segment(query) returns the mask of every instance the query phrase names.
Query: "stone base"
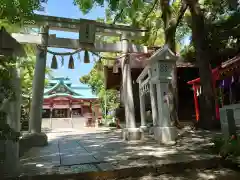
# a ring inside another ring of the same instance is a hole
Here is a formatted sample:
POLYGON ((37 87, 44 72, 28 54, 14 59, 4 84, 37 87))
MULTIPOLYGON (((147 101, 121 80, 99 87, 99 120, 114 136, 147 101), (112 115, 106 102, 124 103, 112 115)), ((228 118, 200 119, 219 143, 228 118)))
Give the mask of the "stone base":
POLYGON ((148 127, 146 126, 140 126, 140 131, 143 132, 147 132, 148 131, 148 127))
POLYGON ((20 143, 9 140, 3 141, 5 140, 0 140, 0 151, 1 155, 0 160, 0 171, 1 177, 17 177, 19 174, 20 169, 19 158, 19 144, 20 143), (4 159, 2 162, 2 158, 4 157, 4 159))
POLYGON ((153 130, 155 140, 156 140, 161 143, 168 144, 170 144, 175 143, 177 136, 177 129, 174 127, 154 127, 153 130))
POLYGON ((129 141, 134 140, 132 141, 137 140, 141 140, 143 136, 143 132, 140 132, 142 131, 138 128, 126 128, 122 130, 122 135, 123 139, 129 141))
POLYGON ((149 131, 149 135, 153 135, 154 133, 154 127, 150 127, 148 133, 149 131))
POLYGON ((30 133, 26 134, 21 138, 19 142, 20 150, 20 156, 21 156, 27 151, 33 147, 45 146, 48 145, 48 138, 46 134, 44 133, 30 133))

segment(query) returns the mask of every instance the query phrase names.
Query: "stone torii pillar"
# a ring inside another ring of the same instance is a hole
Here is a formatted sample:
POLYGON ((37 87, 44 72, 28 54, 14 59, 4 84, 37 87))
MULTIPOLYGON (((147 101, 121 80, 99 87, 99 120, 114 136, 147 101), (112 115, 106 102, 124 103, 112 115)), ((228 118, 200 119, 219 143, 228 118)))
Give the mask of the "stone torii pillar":
POLYGON ((126 140, 137 140, 141 139, 141 133, 139 129, 140 128, 136 128, 135 113, 134 102, 133 97, 132 82, 130 61, 128 54, 129 45, 128 47, 129 41, 126 34, 123 34, 121 38, 122 42, 122 47, 123 57, 121 61, 122 75, 122 83, 123 89, 124 101, 125 115, 126 127, 123 131, 123 138, 126 140))
POLYGON ((39 146, 46 145, 47 143, 47 135, 41 132, 42 114, 43 97, 44 89, 45 76, 46 62, 47 47, 48 45, 49 27, 47 26, 43 26, 45 27, 41 27, 40 31, 41 39, 42 44, 37 49, 36 62, 33 81, 33 86, 32 99, 30 111, 29 130, 29 134, 25 135, 22 139, 27 140, 25 145, 26 145, 28 141, 28 146, 39 146))

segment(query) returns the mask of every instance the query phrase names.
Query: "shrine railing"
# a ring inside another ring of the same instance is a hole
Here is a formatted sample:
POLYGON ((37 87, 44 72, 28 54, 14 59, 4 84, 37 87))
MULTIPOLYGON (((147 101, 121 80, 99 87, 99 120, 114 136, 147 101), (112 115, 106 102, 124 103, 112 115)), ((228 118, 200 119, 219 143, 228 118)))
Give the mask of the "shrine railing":
POLYGON ((140 93, 142 95, 143 95, 149 92, 149 84, 150 78, 149 77, 142 82, 141 83, 140 85, 139 83, 140 93))
POLYGON ((149 86, 150 78, 149 71, 149 67, 147 67, 149 66, 145 67, 137 79, 137 81, 139 84, 139 91, 141 96, 149 92, 149 86))
POLYGON ((146 66, 138 77, 137 80, 138 83, 143 80, 146 76, 149 76, 148 72, 150 68, 147 66, 146 66))

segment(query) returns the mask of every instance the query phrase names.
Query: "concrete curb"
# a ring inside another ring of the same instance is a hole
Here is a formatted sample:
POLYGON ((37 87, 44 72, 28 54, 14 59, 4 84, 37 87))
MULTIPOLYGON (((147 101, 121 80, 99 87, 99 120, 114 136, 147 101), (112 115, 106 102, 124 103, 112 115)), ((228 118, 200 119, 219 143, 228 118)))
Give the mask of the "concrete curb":
POLYGON ((72 180, 103 180, 120 179, 134 177, 134 178, 139 177, 150 174, 155 175, 159 175, 174 172, 182 172, 187 169, 208 169, 222 167, 232 169, 236 171, 240 171, 240 169, 238 165, 231 162, 232 161, 227 161, 222 159, 218 157, 213 158, 201 160, 195 160, 188 162, 182 162, 166 164, 158 165, 149 165, 138 167, 132 167, 114 170, 112 171, 88 172, 84 173, 62 174, 43 175, 29 176, 23 176, 16 178, 6 178, 6 180, 14 179, 23 180, 51 180, 55 179, 60 180, 67 180, 65 179, 72 180))

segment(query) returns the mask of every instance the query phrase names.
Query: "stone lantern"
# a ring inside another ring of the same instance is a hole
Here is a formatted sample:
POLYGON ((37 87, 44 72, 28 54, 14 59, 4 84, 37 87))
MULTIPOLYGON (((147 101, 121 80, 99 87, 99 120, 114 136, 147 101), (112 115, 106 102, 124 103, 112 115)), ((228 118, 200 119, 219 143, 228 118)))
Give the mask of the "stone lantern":
MULTIPOLYGON (((20 117, 21 105, 20 107, 21 101, 21 91, 20 72, 17 66, 14 68, 8 70, 12 75, 12 80, 11 78, 10 83, 15 94, 14 100, 5 99, 0 105, 1 114, 5 115, 0 120, 2 124, 8 124, 10 128, 14 130, 16 133, 20 133, 20 117)), ((13 176, 18 175, 19 167, 19 143, 14 141, 13 139, 9 139, 5 140, 0 140, 0 152, 5 155, 1 156, 4 157, 3 162, 1 162, 2 159, 0 158, 0 171, 1 175, 6 176, 10 175, 13 176)), ((25 52, 23 48, 20 43, 19 43, 2 27, 0 30, 0 59, 9 60, 5 57, 25 57, 25 52)), ((9 133, 12 134, 14 133, 9 133)))
POLYGON ((177 134, 176 128, 172 126, 171 127, 170 118, 170 114, 168 106, 167 99, 168 87, 171 82, 172 76, 173 68, 176 64, 176 62, 178 58, 167 46, 165 46, 161 49, 160 49, 153 54, 150 58, 148 63, 150 67, 149 74, 151 86, 152 87, 150 90, 152 95, 155 100, 155 102, 157 102, 155 106, 152 105, 152 111, 153 111, 157 114, 157 118, 154 126, 153 129, 155 139, 163 143, 168 143, 174 141, 175 141, 177 134))
POLYGON ((15 40, 8 32, 7 33, 4 27, 1 27, 0 32, 0 57, 16 56, 21 57, 26 56, 25 52, 23 48, 20 43, 15 40))

